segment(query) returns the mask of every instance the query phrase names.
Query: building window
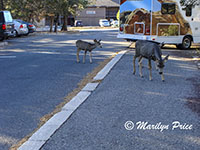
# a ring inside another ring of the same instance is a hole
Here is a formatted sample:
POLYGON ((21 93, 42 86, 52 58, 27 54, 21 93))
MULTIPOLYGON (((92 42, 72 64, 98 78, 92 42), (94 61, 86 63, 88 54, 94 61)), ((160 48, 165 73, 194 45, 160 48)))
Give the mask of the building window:
POLYGON ((175 14, 176 8, 176 4, 174 3, 162 3, 162 7, 161 12, 163 14, 175 14))
POLYGON ((116 18, 117 12, 119 10, 108 10, 110 9, 106 10, 106 18, 116 18))

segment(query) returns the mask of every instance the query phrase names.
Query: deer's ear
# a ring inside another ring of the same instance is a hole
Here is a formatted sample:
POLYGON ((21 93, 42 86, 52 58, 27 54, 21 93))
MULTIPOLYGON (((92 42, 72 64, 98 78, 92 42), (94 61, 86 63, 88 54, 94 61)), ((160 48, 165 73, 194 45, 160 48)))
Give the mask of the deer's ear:
POLYGON ((101 42, 101 39, 98 41, 101 42))
POLYGON ((95 40, 94 38, 94 42, 97 42, 96 38, 95 40))
POLYGON ((165 62, 169 61, 168 60, 169 54, 162 60, 165 62))

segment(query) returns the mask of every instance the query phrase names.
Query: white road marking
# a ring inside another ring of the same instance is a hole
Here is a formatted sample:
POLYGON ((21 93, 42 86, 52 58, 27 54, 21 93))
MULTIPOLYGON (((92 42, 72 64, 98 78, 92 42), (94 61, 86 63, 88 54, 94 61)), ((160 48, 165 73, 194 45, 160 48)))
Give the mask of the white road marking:
POLYGON ((0 56, 0 59, 5 59, 16 58, 16 56, 0 56))
POLYGON ((8 45, 8 42, 1 42, 0 44, 0 48, 1 47, 8 45))

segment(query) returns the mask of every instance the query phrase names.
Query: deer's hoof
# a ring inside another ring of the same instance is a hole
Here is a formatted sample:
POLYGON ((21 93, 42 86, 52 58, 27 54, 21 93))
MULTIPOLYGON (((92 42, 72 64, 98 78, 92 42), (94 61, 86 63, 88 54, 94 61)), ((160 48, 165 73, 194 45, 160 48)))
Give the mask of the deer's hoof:
POLYGON ((162 82, 165 82, 165 80, 162 80, 162 82))
POLYGON ((137 73, 133 72, 133 76, 134 75, 137 73))
POLYGON ((77 61, 77 63, 80 63, 80 61, 77 61))
POLYGON ((139 77, 144 78, 143 74, 142 76, 139 77))

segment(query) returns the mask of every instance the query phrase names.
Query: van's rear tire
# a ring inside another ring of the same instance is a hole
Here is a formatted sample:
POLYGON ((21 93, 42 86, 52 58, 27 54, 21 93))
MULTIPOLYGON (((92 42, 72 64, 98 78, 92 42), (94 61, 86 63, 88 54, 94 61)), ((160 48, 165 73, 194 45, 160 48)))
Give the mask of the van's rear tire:
POLYGON ((187 36, 183 38, 182 45, 182 49, 189 49, 191 46, 192 41, 191 37, 187 36))
POLYGON ((190 36, 185 36, 183 39, 182 44, 178 44, 176 45, 177 49, 189 49, 191 47, 192 39, 190 36))

